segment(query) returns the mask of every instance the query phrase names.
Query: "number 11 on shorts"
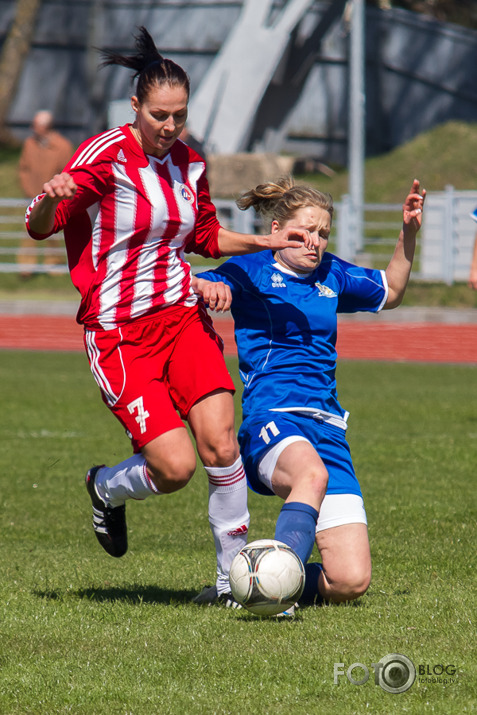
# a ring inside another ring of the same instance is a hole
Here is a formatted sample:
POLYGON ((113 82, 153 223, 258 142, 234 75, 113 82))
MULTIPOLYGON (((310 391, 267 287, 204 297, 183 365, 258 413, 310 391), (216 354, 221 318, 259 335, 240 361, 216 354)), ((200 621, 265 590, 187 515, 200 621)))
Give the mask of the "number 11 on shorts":
POLYGON ((270 421, 267 425, 263 426, 259 434, 259 436, 264 440, 265 444, 269 444, 271 440, 270 432, 272 436, 277 436, 280 432, 276 425, 274 421, 270 421))

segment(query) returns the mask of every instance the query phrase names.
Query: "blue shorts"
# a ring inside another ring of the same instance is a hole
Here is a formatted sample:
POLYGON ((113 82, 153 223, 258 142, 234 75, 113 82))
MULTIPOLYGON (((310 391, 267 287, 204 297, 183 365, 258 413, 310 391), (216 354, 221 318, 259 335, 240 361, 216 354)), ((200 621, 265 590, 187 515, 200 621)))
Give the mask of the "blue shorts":
POLYGON ((258 477, 258 467, 261 460, 269 449, 287 437, 299 436, 308 440, 316 450, 326 467, 329 475, 327 494, 354 494, 362 497, 360 486, 354 471, 349 447, 344 430, 338 427, 318 421, 311 416, 301 414, 266 411, 249 416, 242 424, 238 434, 239 443, 249 487, 255 492, 266 495, 274 494, 258 477))

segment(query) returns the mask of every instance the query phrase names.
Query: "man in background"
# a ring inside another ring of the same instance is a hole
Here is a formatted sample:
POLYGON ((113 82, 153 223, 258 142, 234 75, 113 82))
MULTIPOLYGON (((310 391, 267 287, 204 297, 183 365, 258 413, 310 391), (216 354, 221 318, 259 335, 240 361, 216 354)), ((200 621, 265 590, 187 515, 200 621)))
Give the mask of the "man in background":
MULTIPOLYGON (((32 133, 26 139, 23 145, 19 163, 19 174, 20 184, 25 197, 31 199, 42 192, 43 184, 56 174, 61 173, 74 152, 74 148, 71 142, 53 129, 53 114, 45 109, 36 113, 32 122, 32 133)), ((25 236, 22 240, 18 258, 21 276, 27 278, 31 276, 38 261, 39 255, 37 243, 30 238, 25 236)), ((62 244, 59 238, 50 238, 44 254, 44 264, 49 267, 53 267, 65 261, 59 250, 62 244)), ((54 273, 53 269, 47 271, 54 273)))

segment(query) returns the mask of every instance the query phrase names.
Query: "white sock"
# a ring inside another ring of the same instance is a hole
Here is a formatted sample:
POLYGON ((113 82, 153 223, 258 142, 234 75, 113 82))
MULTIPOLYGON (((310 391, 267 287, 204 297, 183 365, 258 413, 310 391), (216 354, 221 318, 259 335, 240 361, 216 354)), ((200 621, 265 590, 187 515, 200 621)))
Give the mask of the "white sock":
POLYGON ((113 467, 102 467, 96 475, 95 486, 100 498, 112 508, 122 505, 128 499, 142 500, 154 494, 160 494, 147 473, 145 458, 140 454, 136 454, 113 467))
POLYGON ((247 506, 247 484, 241 456, 231 466, 222 468, 204 467, 208 475, 209 485, 209 521, 213 536, 217 555, 217 590, 219 595, 230 590, 228 575, 233 558, 247 542, 247 535, 250 518, 247 506))

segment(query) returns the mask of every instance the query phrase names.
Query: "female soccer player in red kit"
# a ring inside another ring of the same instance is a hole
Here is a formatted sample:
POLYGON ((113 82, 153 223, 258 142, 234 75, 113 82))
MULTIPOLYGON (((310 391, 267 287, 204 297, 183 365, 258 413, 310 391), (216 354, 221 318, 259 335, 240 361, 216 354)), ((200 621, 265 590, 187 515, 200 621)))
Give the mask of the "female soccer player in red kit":
POLYGON ((181 67, 160 55, 146 28, 140 28, 135 53, 127 57, 104 50, 104 64, 118 64, 133 70, 138 81, 130 103, 136 115, 134 123, 112 129, 83 142, 63 172, 49 180, 27 211, 27 227, 31 236, 40 240, 63 229, 72 281, 82 296, 77 319, 85 327, 84 340, 89 362, 105 403, 126 428, 135 454, 114 467, 98 466, 89 469, 85 482, 93 504, 93 525, 99 542, 111 556, 120 557, 127 551, 125 501, 178 491, 188 483, 196 467, 195 450, 182 420, 187 420, 209 479, 209 518, 217 554, 217 581, 197 602, 230 602, 228 576, 231 560, 246 542, 249 520, 246 483, 234 428, 233 383, 223 360, 222 343, 192 289, 190 266, 183 258, 186 251, 213 258, 315 243, 308 231, 286 229, 272 235, 261 236, 237 234, 220 226, 210 197, 203 158, 178 139, 188 116, 189 78, 181 67))

